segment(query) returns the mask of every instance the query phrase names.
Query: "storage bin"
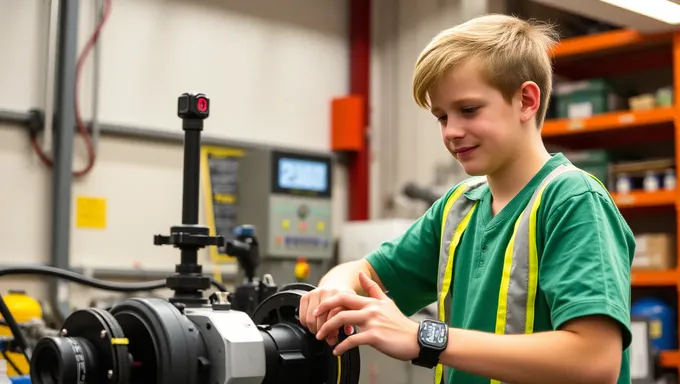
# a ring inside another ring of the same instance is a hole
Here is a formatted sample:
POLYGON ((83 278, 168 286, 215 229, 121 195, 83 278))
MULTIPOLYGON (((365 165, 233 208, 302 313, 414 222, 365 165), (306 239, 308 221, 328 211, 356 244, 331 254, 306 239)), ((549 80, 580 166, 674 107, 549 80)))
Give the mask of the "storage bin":
POLYGON ((604 79, 592 79, 576 82, 564 83, 557 85, 555 92, 556 111, 558 118, 586 118, 594 115, 616 110, 621 106, 621 99, 604 79))

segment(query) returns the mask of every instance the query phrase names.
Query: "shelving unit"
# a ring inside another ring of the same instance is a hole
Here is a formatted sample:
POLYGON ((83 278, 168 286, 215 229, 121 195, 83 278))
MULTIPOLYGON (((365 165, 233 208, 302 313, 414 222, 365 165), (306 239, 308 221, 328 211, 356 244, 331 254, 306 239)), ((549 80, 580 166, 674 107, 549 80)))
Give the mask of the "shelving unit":
MULTIPOLYGON (((662 67, 671 67, 673 72, 674 106, 669 108, 661 108, 645 111, 618 111, 581 119, 559 119, 546 121, 542 130, 545 140, 551 143, 566 143, 570 147, 596 147, 636 143, 640 136, 631 134, 637 130, 644 130, 644 136, 651 140, 672 140, 675 144, 675 159, 676 171, 680 169, 680 32, 654 35, 644 35, 628 29, 609 32, 563 40, 553 51, 556 73, 574 80, 622 74, 662 67)), ((637 192, 626 194, 612 193, 614 200, 622 210, 632 210, 665 207, 676 211, 676 235, 680 239, 680 194, 676 191, 660 191, 655 193, 637 192)), ((664 271, 633 271, 631 284, 633 288, 650 287, 674 287, 680 292, 680 261, 677 269, 664 271)), ((660 362, 663 367, 680 369, 680 350, 661 353, 660 362)), ((680 240, 675 255, 680 259, 680 240)), ((677 306, 680 320, 680 301, 677 306)))

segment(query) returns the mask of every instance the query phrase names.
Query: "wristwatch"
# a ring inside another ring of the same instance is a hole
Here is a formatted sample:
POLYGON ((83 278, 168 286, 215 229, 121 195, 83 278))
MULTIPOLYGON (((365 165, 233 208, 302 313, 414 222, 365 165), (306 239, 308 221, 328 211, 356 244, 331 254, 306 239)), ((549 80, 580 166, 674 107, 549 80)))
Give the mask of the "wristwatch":
POLYGON ((413 364, 421 367, 432 368, 436 366, 439 362, 440 355, 446 348, 448 344, 448 336, 449 328, 446 323, 435 320, 427 319, 420 322, 418 333, 418 343, 420 347, 419 356, 411 361, 413 364))

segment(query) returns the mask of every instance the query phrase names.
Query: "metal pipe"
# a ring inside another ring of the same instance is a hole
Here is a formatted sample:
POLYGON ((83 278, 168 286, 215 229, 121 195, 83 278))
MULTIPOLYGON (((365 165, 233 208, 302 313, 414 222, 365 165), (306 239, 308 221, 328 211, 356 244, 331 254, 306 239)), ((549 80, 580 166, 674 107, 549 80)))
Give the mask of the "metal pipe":
MULTIPOLYGON (((91 101, 92 103, 92 108, 91 135, 94 153, 98 153, 98 147, 100 134, 99 123, 99 96, 100 74, 100 67, 101 59, 100 55, 101 35, 96 41, 93 48, 93 77, 91 101)), ((94 8, 95 18, 94 27, 95 29, 103 17, 104 7, 104 0, 96 0, 94 8)))
MULTIPOLYGON (((99 128, 101 136, 114 137, 139 141, 147 141, 155 143, 161 143, 179 145, 183 145, 184 141, 184 134, 181 130, 175 131, 168 131, 150 128, 120 125, 100 123, 99 128)), ((201 145, 218 146, 223 147, 247 149, 257 149, 291 151, 290 147, 282 147, 250 142, 234 140, 230 140, 207 135, 201 135, 201 145)), ((30 114, 27 112, 19 112, 0 109, 0 123, 8 123, 0 128, 14 128, 27 129, 30 121, 30 114)), ((311 150, 303 148, 294 148, 297 153, 313 155, 323 154, 328 155, 335 159, 336 155, 332 153, 311 150)), ((88 127, 91 133, 91 122, 85 122, 88 127)))
MULTIPOLYGON (((47 50, 45 70, 45 81, 44 85, 45 97, 44 104, 45 116, 54 116, 54 98, 57 42, 58 38, 59 14, 59 0, 49 0, 49 14, 47 26, 47 50)), ((54 118, 45 118, 43 125, 42 148, 45 153, 51 153, 52 147, 54 118)))
MULTIPOLYGON (((55 93, 55 129, 53 141, 53 156, 52 191, 53 195, 51 232, 51 264, 55 267, 68 269, 70 263, 71 191, 73 176, 72 172, 75 129, 75 81, 78 35, 78 0, 61 0, 59 4, 59 28, 55 93)), ((58 282, 52 291, 54 308, 63 316, 69 313, 69 304, 68 283, 58 282)))

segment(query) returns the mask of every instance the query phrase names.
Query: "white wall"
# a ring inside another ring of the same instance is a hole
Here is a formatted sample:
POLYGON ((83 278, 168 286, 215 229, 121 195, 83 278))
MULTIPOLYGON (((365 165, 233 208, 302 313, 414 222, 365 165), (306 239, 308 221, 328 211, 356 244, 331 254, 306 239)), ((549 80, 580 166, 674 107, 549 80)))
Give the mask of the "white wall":
POLYGON ((412 98, 411 82, 415 61, 428 42, 439 32, 476 16, 491 12, 504 13, 504 0, 374 0, 374 49, 372 59, 372 95, 373 111, 372 120, 374 156, 371 202, 372 217, 421 215, 426 206, 411 204, 410 209, 388 210, 385 203, 398 193, 406 182, 417 182, 424 185, 431 184, 435 178, 435 166, 439 164, 451 164, 453 169, 449 171, 448 185, 452 185, 466 176, 443 146, 437 123, 430 113, 419 109, 412 98))
MULTIPOLYGON (((114 0, 110 18, 101 35, 101 63, 99 111, 100 122, 181 132, 181 122, 176 116, 176 99, 182 92, 200 90, 211 98, 211 116, 206 122, 205 135, 252 142, 324 151, 329 149, 329 105, 332 97, 346 94, 349 88, 347 2, 339 0, 294 0, 278 1, 256 0, 114 0)), ((73 184, 73 196, 85 195, 107 198, 109 226, 103 231, 76 229, 72 224, 71 263, 78 266, 132 266, 137 261, 144 267, 170 269, 179 259, 179 252, 169 247, 154 247, 152 234, 169 232, 169 226, 179 222, 181 209, 182 146, 102 137, 99 143, 97 163, 93 173, 73 184)), ((0 204, 0 264, 47 262, 49 256, 50 174, 32 152, 25 131, 0 126, 0 174, 3 180, 0 204)), ((47 0, 0 0, 0 34, 9 38, 0 39, 0 109, 25 112, 32 107, 44 108, 46 30, 49 8, 47 0)), ((94 27, 93 1, 80 2, 80 44, 81 50, 94 27)), ((344 218, 344 176, 341 170, 336 173, 335 229, 344 218)), ((91 116, 91 74, 88 69, 83 76, 80 101, 86 120, 91 116)), ((82 142, 78 139, 75 167, 81 168, 85 160, 82 142)), ((210 268, 205 251, 200 260, 210 268)))
MULTIPOLYGON (((176 96, 188 90, 203 90, 212 100, 212 114, 206 125, 205 135, 318 150, 328 150, 329 100, 348 91, 348 15, 346 1, 334 0, 214 0, 116 0, 101 39, 101 83, 98 107, 101 122, 180 132, 180 122, 175 113, 176 96)), ((411 98, 410 82, 414 60, 428 41, 442 29, 489 11, 502 11, 499 0, 374 0, 374 27, 372 65, 372 93, 373 165, 371 217, 419 215, 424 207, 387 211, 384 202, 407 181, 432 183, 435 164, 453 162, 442 146, 436 123, 428 113, 417 109, 411 98)), ((108 228, 102 231, 80 230, 71 225, 71 262, 77 266, 130 266, 137 262, 143 267, 169 269, 177 260, 177 250, 152 246, 152 234, 165 232, 180 219, 182 153, 181 146, 102 137, 98 147, 98 160, 93 173, 73 184, 73 196, 90 195, 108 199, 108 228)), ((0 221, 0 264, 47 262, 49 256, 50 174, 32 152, 25 131, 0 126, 0 173, 3 181, 0 211, 7 220, 0 221)), ((0 49, 4 54, 0 64, 0 110, 26 111, 32 107, 44 108, 46 29, 48 10, 47 0, 0 0, 0 33, 22 39, 1 39, 0 49)), ((345 217, 346 176, 340 168, 336 173, 334 211, 336 232, 345 217)), ((80 25, 80 45, 81 49, 94 25, 91 2, 81 2, 80 25)), ((87 120, 91 113, 91 74, 88 67, 81 84, 81 106, 87 120)), ((41 297, 40 284, 2 280, 0 289, 18 285, 41 297)), ((78 139, 75 168, 84 165, 83 145, 78 139)), ((450 184, 464 176, 459 172, 451 172, 450 184)), ((200 261, 211 268, 204 251, 200 261)))

